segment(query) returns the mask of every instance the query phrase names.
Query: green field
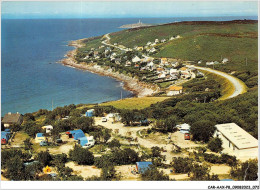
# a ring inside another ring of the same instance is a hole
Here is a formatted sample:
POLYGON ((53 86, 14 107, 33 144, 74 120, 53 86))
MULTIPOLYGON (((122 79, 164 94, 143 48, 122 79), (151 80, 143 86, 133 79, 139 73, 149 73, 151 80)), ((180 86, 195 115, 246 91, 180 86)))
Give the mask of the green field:
POLYGON ((100 104, 102 106, 113 106, 118 109, 143 109, 150 106, 152 104, 154 104, 158 102, 165 101, 163 100, 170 98, 168 97, 143 97, 141 98, 129 98, 121 100, 108 102, 100 104))

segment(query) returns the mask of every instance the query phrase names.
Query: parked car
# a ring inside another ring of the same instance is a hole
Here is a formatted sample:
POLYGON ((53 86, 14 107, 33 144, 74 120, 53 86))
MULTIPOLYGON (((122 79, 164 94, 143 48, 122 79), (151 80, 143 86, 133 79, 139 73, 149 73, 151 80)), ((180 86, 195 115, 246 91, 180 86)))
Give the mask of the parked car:
POLYGON ((189 133, 185 133, 184 136, 185 141, 186 140, 190 140, 190 134, 189 133))
POLYGON ((102 117, 102 122, 107 122, 107 118, 106 117, 102 117))
POLYGON ((56 143, 62 143, 62 139, 56 139, 56 143))
POLYGON ((40 144, 40 146, 47 146, 48 144, 48 142, 46 141, 41 141, 40 144))

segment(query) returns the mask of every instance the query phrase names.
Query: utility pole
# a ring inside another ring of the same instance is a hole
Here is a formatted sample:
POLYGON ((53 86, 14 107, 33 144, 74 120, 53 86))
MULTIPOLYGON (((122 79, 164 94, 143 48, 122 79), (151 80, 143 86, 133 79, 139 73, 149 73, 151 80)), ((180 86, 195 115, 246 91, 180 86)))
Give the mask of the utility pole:
POLYGON ((121 100, 122 98, 122 89, 121 91, 121 100))
POLYGON ((247 65, 247 56, 246 58, 246 67, 247 65))
POLYGON ((52 112, 53 110, 53 98, 52 100, 52 112))

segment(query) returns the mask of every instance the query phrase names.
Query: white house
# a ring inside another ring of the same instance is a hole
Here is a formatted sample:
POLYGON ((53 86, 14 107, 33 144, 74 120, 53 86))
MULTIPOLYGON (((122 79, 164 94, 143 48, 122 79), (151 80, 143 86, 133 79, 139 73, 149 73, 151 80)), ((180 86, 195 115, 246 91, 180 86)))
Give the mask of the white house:
POLYGON ((41 127, 46 130, 46 133, 51 133, 52 129, 53 131, 53 126, 51 125, 48 125, 41 127))
POLYGON ((206 62, 206 64, 207 66, 214 65, 214 62, 212 61, 210 62, 206 62))
POLYGON ((159 40, 157 39, 155 39, 155 43, 159 43, 159 40))
POLYGON ((181 86, 170 86, 167 91, 166 94, 167 92, 167 96, 172 96, 180 94, 184 93, 183 92, 183 87, 181 86))
POLYGON ((224 58, 222 61, 223 64, 227 63, 229 61, 228 58, 224 58))
POLYGON ((238 159, 245 160, 252 158, 257 158, 258 156, 258 140, 248 133, 243 129, 236 124, 234 123, 228 123, 224 124, 220 124, 216 125, 215 124, 216 130, 213 136, 216 137, 220 138, 222 141, 223 152, 228 154, 235 155, 238 159))
POLYGON ((168 40, 174 40, 176 38, 172 37, 168 40))
POLYGON ((180 72, 176 69, 171 68, 170 71, 170 75, 178 75, 179 73, 180 72))
POLYGON ((131 62, 128 60, 127 59, 125 66, 127 67, 131 66, 131 62))
POLYGON ((162 39, 161 42, 162 43, 166 42, 166 39, 162 39))
POLYGON ((183 124, 177 125, 176 127, 178 128, 181 133, 189 133, 190 132, 190 128, 191 126, 189 124, 185 123, 183 124))
POLYGON ((135 62, 140 62, 142 60, 137 56, 135 56, 132 60, 132 62, 137 63, 135 62))
POLYGON ((152 44, 150 41, 149 42, 148 41, 146 45, 149 46, 152 44))
POLYGON ((163 73, 160 73, 158 76, 159 79, 162 79, 166 77, 166 75, 163 71, 163 73))

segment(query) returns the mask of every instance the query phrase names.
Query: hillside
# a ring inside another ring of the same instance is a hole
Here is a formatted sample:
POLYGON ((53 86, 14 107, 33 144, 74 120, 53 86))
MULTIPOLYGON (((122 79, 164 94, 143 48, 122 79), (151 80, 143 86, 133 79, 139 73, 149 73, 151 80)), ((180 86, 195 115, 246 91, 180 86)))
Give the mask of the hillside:
POLYGON ((152 42, 156 39, 162 40, 163 39, 169 39, 170 37, 179 35, 182 37, 162 44, 160 43, 156 45, 157 52, 151 56, 159 58, 163 57, 179 59, 186 61, 193 61, 196 63, 201 59, 203 67, 207 61, 216 61, 221 62, 223 58, 228 58, 228 64, 222 65, 216 65, 215 69, 221 70, 227 72, 237 71, 235 75, 251 87, 257 84, 257 71, 258 55, 257 51, 258 37, 258 28, 257 21, 249 20, 240 20, 238 21, 213 22, 206 21, 194 22, 185 22, 175 23, 136 29, 131 29, 118 32, 111 34, 111 43, 116 43, 124 45, 126 47, 145 46, 148 41, 152 42))

